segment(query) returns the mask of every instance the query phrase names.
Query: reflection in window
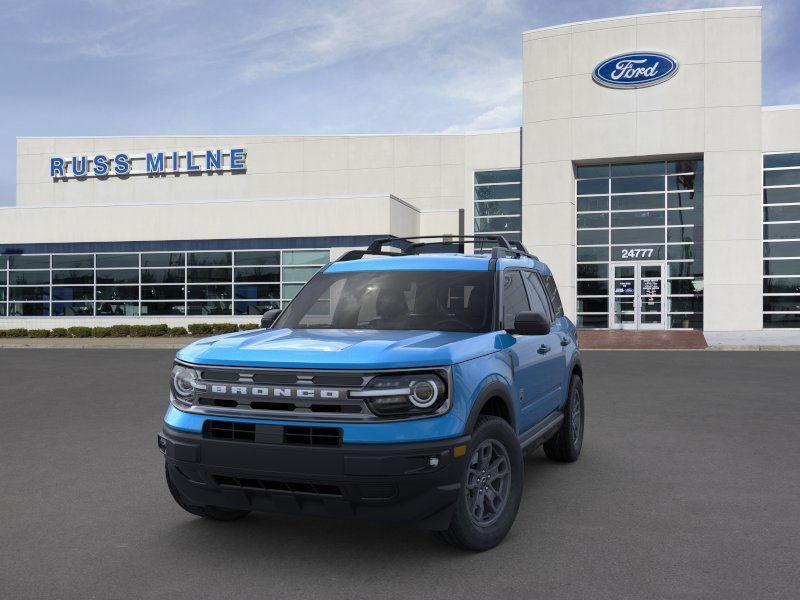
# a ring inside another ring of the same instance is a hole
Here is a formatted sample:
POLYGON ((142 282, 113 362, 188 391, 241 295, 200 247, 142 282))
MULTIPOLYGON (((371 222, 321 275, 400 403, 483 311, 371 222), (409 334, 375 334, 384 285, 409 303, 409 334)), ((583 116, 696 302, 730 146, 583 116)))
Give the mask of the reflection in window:
POLYGON ((521 169, 507 169, 491 171, 476 171, 474 175, 474 216, 473 229, 476 234, 497 234, 502 235, 510 241, 521 241, 521 169))

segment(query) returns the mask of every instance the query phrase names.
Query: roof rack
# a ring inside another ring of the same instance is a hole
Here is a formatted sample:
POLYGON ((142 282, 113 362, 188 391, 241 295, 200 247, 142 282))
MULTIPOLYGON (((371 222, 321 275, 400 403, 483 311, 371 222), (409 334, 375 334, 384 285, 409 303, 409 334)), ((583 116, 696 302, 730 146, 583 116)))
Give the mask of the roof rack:
POLYGON ((495 244, 491 252, 492 258, 515 257, 513 258, 525 257, 538 260, 536 256, 529 253, 525 246, 520 241, 508 241, 503 235, 460 235, 445 234, 441 235, 404 237, 389 237, 376 239, 370 243, 366 250, 351 250, 340 257, 336 262, 360 259, 367 255, 376 256, 403 256, 419 254, 426 249, 430 250, 436 247, 454 245, 459 247, 459 251, 463 253, 465 243, 474 243, 487 242, 495 244), (399 243, 405 243, 398 251, 385 251, 384 246, 395 245, 399 243), (436 240, 422 242, 418 240, 436 240))

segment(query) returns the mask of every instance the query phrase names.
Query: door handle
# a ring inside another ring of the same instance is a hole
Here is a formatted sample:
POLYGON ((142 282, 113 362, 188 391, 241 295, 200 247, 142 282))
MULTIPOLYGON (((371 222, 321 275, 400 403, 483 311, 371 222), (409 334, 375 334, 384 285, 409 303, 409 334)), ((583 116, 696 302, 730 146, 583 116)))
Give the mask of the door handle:
POLYGON ((543 344, 538 348, 537 352, 540 354, 545 354, 551 351, 551 347, 544 344, 543 344))
POLYGON ((561 346, 567 346, 571 343, 570 342, 569 338, 565 337, 562 337, 560 341, 561 346))

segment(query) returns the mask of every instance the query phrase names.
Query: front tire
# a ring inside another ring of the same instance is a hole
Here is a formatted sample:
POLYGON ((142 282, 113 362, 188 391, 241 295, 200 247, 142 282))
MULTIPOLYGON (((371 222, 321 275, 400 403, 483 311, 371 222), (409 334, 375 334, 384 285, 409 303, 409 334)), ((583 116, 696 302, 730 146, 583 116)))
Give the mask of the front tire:
POLYGON ((212 520, 223 521, 231 521, 243 518, 249 514, 250 510, 238 510, 212 506, 204 506, 192 505, 184 500, 171 478, 168 466, 165 463, 165 474, 168 487, 171 494, 176 503, 183 509, 191 514, 212 520))
POLYGON ((459 548, 474 551, 485 551, 498 545, 506 536, 512 526, 517 514, 523 491, 523 457, 516 434, 507 422, 497 417, 483 416, 477 422, 468 451, 461 489, 449 528, 439 534, 443 540, 459 548))
POLYGON ((557 433, 543 445, 546 456, 552 460, 559 462, 575 462, 581 454, 584 426, 584 398, 582 380, 578 375, 572 375, 568 399, 564 409, 564 419, 557 433))

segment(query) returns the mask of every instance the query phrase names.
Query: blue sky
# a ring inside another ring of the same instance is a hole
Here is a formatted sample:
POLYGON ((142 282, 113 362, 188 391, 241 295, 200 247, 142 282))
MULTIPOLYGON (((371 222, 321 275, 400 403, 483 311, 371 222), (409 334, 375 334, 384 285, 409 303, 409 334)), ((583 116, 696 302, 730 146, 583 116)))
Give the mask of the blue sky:
MULTIPOLYGON (((15 136, 210 134, 309 134, 452 131, 514 127, 521 123, 521 33, 527 29, 581 20, 629 14, 703 7, 753 5, 754 1, 650 0, 476 0, 316 2, 138 0, 130 3, 115 0, 69 1, 1 0, 0 5, 0 48, 4 57, 0 110, 0 205, 15 202, 15 136)), ((800 103, 800 73, 795 58, 800 55, 800 2, 796 0, 764 1, 764 105, 800 103)))

